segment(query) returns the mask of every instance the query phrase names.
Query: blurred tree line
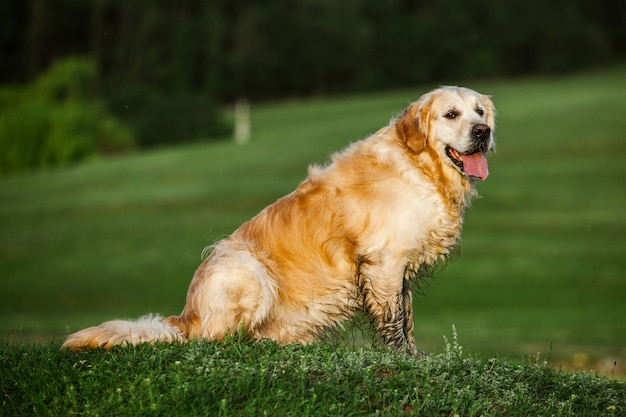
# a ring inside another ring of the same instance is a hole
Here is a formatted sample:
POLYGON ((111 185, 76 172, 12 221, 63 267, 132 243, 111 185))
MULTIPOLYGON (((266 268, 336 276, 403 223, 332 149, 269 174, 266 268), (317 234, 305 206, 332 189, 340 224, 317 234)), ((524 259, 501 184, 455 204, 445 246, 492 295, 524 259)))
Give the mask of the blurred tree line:
POLYGON ((102 101, 95 97, 92 88, 95 77, 96 70, 92 60, 81 58, 66 58, 57 62, 25 88, 8 87, 0 88, 0 173, 15 172, 36 168, 50 167, 82 160, 99 154, 119 152, 134 148, 135 144, 132 132, 107 110, 102 101))
MULTIPOLYGON (((517 0, 484 0, 476 3, 459 0, 193 0, 178 2, 170 0, 21 0, 0 0, 0 84, 32 83, 54 63, 66 57, 79 55, 93 62, 94 69, 87 96, 101 101, 105 109, 129 128, 141 147, 224 135, 227 129, 219 115, 219 106, 243 96, 255 100, 316 94, 326 94, 408 86, 426 82, 569 71, 611 63, 626 56, 626 3, 613 0, 555 0, 540 2, 517 0)), ((0 111, 10 105, 0 99, 0 111)))

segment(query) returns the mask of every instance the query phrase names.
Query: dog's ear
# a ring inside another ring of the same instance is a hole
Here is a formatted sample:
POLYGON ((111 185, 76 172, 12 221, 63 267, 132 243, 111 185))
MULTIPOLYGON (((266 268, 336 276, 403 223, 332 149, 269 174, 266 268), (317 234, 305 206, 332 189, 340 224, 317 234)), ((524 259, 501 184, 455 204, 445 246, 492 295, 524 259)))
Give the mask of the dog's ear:
POLYGON ((495 129, 495 120, 496 112, 495 107, 492 101, 490 96, 486 95, 481 95, 481 101, 484 106, 486 110, 487 117, 487 123, 491 128, 493 132, 495 129))
POLYGON ((428 125, 429 113, 428 101, 422 99, 412 104, 400 114, 395 124, 397 132, 405 145, 416 154, 422 152, 426 146, 429 127, 428 125))
MULTIPOLYGON (((492 133, 492 138, 495 131, 495 122, 496 110, 490 96, 485 95, 481 95, 481 101, 486 111, 486 116, 487 124, 491 127, 492 133)), ((494 140, 492 140, 489 150, 492 152, 496 152, 496 145, 494 140)))

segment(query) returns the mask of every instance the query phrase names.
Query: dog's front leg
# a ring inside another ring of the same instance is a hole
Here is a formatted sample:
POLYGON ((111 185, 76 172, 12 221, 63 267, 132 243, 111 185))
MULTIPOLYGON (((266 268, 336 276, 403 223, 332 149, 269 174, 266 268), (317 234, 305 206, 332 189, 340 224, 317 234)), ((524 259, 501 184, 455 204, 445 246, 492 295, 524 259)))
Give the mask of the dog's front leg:
POLYGON ((411 355, 418 356, 426 355, 426 353, 417 349, 414 337, 414 320, 412 300, 412 283, 410 279, 404 277, 402 295, 404 315, 404 334, 407 344, 407 350, 411 355))
POLYGON ((366 313, 372 323, 377 329, 386 345, 392 349, 414 355, 419 353, 412 338, 412 331, 413 325, 407 321, 407 315, 404 306, 403 294, 400 292, 392 299, 377 300, 372 294, 366 298, 365 304, 366 308, 366 313), (410 338, 406 338, 408 334, 410 338))
POLYGON ((418 354, 413 337, 413 326, 412 301, 410 284, 406 284, 404 279, 389 279, 383 275, 379 274, 379 269, 370 265, 361 271, 363 303, 366 314, 373 325, 380 334, 387 346, 398 351, 414 354, 418 354))
POLYGON ((379 333, 387 346, 398 351, 418 356, 425 355, 425 353, 417 349, 414 338, 414 323, 412 299, 412 281, 414 275, 404 259, 387 256, 383 253, 376 256, 363 256, 358 263, 358 283, 362 295, 364 311, 372 324, 379 333))
POLYGON ((412 288, 410 280, 404 278, 403 283, 402 298, 404 318, 403 329, 404 336, 406 340, 408 352, 413 355, 418 354, 414 338, 414 322, 412 300, 412 288))

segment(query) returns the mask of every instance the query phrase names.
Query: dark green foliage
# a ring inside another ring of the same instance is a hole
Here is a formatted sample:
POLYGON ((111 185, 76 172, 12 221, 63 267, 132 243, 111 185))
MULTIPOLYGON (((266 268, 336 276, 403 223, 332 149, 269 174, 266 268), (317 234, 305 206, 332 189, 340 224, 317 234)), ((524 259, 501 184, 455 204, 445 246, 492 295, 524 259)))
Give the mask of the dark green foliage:
POLYGON ((450 82, 471 77, 489 77, 542 72, 560 72, 602 65, 626 56, 626 32, 621 29, 626 18, 626 5, 613 0, 559 0, 544 2, 485 0, 477 3, 460 0, 424 1, 390 1, 368 0, 322 1, 245 0, 234 2, 227 0, 173 2, 164 0, 141 1, 101 0, 90 2, 61 1, 53 3, 32 0, 0 7, 4 30, 0 34, 0 45, 5 45, 10 62, 0 65, 0 79, 26 81, 61 54, 88 53, 95 58, 102 72, 106 95, 120 89, 149 86, 169 98, 195 94, 220 102, 232 100, 240 95, 258 98, 339 92, 413 85, 420 82, 450 82), (29 69, 22 72, 20 63, 29 69))
POLYGON ((165 144, 182 143, 218 137, 227 137, 231 130, 220 117, 220 112, 211 98, 197 94, 187 93, 176 95, 166 95, 158 90, 131 84, 109 93, 109 107, 116 113, 119 118, 133 128, 137 134, 139 145, 144 148, 165 144))
POLYGON ((134 148, 134 138, 130 131, 108 113, 102 103, 95 94, 94 85, 96 78, 96 69, 92 60, 80 58, 69 58, 59 62, 38 78, 31 86, 19 89, 7 89, 0 91, 0 174, 54 166, 75 162, 100 154, 109 154, 134 148))
MULTIPOLYGON (((626 18, 626 6, 613 0, 561 0, 542 2, 486 0, 478 3, 459 0, 421 1, 346 0, 342 1, 296 0, 236 1, 223 0, 174 2, 165 0, 138 1, 96 0, 91 2, 30 0, 0 3, 0 83, 29 83, 60 59, 77 54, 91 57, 97 68, 96 89, 107 109, 130 129, 141 147, 227 137, 231 128, 222 118, 219 106, 243 97, 256 101, 271 98, 340 93, 412 86, 422 83, 458 84, 467 79, 482 79, 533 73, 559 73, 602 66, 626 58, 626 31, 620 30, 626 18)), ((102 105, 81 106, 80 114, 66 104, 62 114, 35 104, 24 104, 13 110, 2 128, 25 138, 40 135, 54 122, 63 126, 53 131, 54 151, 43 150, 37 145, 19 152, 28 156, 11 156, 11 166, 48 165, 67 159, 79 159, 95 152, 86 142, 101 140, 84 126, 102 110, 102 105)), ((111 137, 123 129, 109 117, 104 135, 111 137)), ((124 145, 114 140, 104 150, 117 150, 124 145)), ((11 155, 17 153, 0 142, 2 152, 11 155)))

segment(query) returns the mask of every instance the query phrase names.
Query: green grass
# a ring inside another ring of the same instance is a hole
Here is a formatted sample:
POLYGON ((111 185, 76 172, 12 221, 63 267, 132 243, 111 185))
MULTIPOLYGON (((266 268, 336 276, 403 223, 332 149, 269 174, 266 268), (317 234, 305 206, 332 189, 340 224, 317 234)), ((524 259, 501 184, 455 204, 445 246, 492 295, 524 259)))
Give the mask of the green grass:
MULTIPOLYGON (((289 101, 252 106, 252 142, 243 147, 227 142, 199 144, 98 161, 76 167, 0 179, 0 336, 6 340, 56 342, 70 331, 111 318, 132 317, 149 312, 176 314, 183 308, 187 286, 198 263, 203 248, 228 233, 277 198, 291 191, 306 175, 307 164, 327 162, 329 154, 377 130, 413 100, 434 85, 408 90, 304 101, 289 101)), ((416 300, 416 335, 419 347, 428 351, 441 351, 441 338, 454 322, 462 334, 466 350, 489 357, 541 355, 556 363, 562 361, 622 377, 626 369, 626 304, 626 228, 624 180, 626 176, 626 71, 624 66, 600 72, 552 79, 531 79, 466 83, 468 87, 492 94, 499 112, 496 134, 499 151, 490 159, 490 177, 478 186, 482 196, 467 214, 459 258, 427 283, 427 296, 416 300)))
POLYGON ((0 415, 73 415, 96 416, 201 415, 224 416, 238 415, 299 416, 415 415, 436 416, 619 416, 626 411, 626 383, 583 373, 558 372, 540 362, 519 363, 464 354, 454 332, 443 353, 417 359, 406 355, 381 350, 336 348, 328 344, 278 346, 271 341, 251 342, 238 335, 222 343, 193 342, 185 344, 117 347, 109 351, 98 350, 76 354, 58 351, 58 343, 40 346, 0 344, 1 388, 0 415))

